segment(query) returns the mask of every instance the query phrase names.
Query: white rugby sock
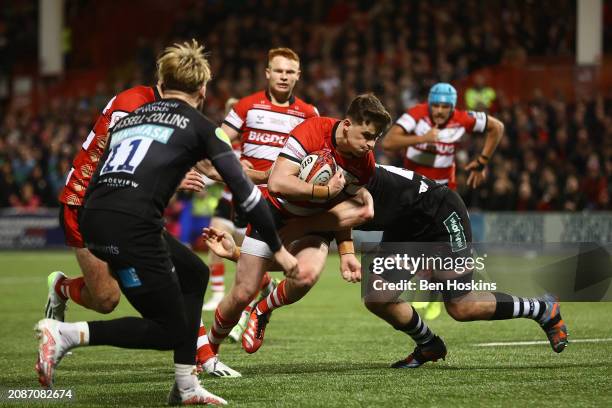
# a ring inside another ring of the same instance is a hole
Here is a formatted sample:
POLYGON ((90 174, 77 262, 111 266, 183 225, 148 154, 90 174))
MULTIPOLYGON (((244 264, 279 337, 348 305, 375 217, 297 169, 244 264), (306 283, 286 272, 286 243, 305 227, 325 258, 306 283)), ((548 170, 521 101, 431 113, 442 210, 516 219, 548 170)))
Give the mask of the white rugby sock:
POLYGON ((66 343, 69 348, 88 345, 89 343, 89 327, 87 322, 79 322, 71 323, 59 322, 59 331, 66 343))
POLYGON ((195 365, 181 364, 175 364, 175 380, 180 391, 195 387, 198 378, 194 375, 196 369, 195 365))

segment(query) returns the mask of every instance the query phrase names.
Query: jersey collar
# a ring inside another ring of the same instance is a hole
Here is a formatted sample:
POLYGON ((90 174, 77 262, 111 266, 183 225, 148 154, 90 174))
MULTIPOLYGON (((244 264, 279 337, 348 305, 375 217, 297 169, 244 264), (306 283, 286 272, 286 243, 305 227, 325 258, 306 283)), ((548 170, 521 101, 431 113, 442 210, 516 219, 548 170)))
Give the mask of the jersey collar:
POLYGON ((157 101, 161 100, 162 99, 161 95, 158 90, 157 86, 152 86, 152 87, 154 94, 154 100, 157 101))
POLYGON ((336 133, 338 127, 341 121, 339 120, 333 125, 331 135, 332 144, 334 148, 337 148, 336 133))
MULTIPOLYGON (((268 100, 271 104, 272 103, 271 94, 270 96, 269 89, 266 89, 265 92, 265 96, 268 100)), ((289 103, 289 105, 293 105, 295 102, 295 96, 292 94, 291 94, 288 101, 289 103)))

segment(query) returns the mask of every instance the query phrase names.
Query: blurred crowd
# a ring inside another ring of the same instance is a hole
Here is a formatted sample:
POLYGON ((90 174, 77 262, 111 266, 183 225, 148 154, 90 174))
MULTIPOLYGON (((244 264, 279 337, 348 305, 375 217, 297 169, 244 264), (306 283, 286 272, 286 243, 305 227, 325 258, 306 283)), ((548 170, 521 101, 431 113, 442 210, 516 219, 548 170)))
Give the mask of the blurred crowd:
MULTIPOLYGON (((193 37, 202 39, 210 53, 214 78, 209 87, 205 113, 215 121, 222 121, 225 101, 231 96, 241 97, 266 86, 264 74, 267 49, 280 45, 292 47, 302 59, 302 77, 295 92, 308 102, 315 104, 323 115, 340 117, 349 100, 361 92, 372 91, 380 97, 396 119, 404 109, 424 100, 429 86, 438 81, 454 82, 465 78, 476 69, 495 64, 524 64, 528 56, 572 56, 575 51, 575 2, 569 0, 532 2, 468 0, 464 2, 344 1, 273 0, 253 1, 237 2, 188 1, 192 7, 179 9, 173 30, 152 43, 142 39, 135 51, 131 74, 109 84, 100 82, 95 93, 74 98, 48 101, 36 115, 24 109, 7 111, 0 121, 0 207, 32 208, 57 205, 56 198, 72 159, 87 135, 98 113, 113 95, 131 85, 153 83, 155 57, 165 43, 193 37)), ((478 153, 484 139, 481 135, 468 136, 458 156, 459 190, 469 207, 490 210, 536 210, 540 211, 610 209, 609 197, 612 175, 612 100, 603 95, 577 101, 567 101, 560 95, 551 99, 544 98, 536 89, 531 100, 511 103, 481 80, 461 97, 461 105, 486 110, 504 122, 506 133, 490 166, 487 184, 476 191, 465 188, 465 174, 460 168, 478 153)), ((379 161, 394 163, 400 159, 377 151, 379 161)), ((81 1, 72 7, 87 7, 88 1, 81 1)))
MULTIPOLYGON (((612 99, 606 99, 600 95, 589 100, 582 100, 569 104, 560 97, 547 100, 536 90, 532 99, 524 103, 510 104, 500 98, 494 115, 505 123, 505 134, 492 160, 486 185, 476 190, 466 190, 465 185, 465 173, 459 173, 459 191, 470 208, 479 208, 489 210, 552 211, 611 210, 610 197, 612 190, 612 99)), ((484 138, 470 137, 465 146, 466 158, 459 157, 460 162, 477 156, 481 149, 484 138)))
MULTIPOLYGON (((457 157, 459 191, 470 208, 493 210, 535 210, 542 211, 598 209, 611 209, 609 195, 612 188, 612 100, 599 97, 567 104, 561 97, 549 100, 536 93, 531 100, 523 103, 507 103, 502 96, 494 102, 491 113, 505 123, 505 134, 490 165, 487 183, 476 191, 465 188, 466 175, 461 168, 481 150, 484 137, 480 135, 467 135, 457 157)), ((57 195, 63 184, 73 158, 84 141, 97 114, 111 96, 111 92, 78 99, 56 100, 34 116, 26 110, 11 112, 4 117, 0 129, 0 207, 35 208, 39 206, 57 206, 57 195)), ((377 151, 379 162, 399 163, 401 158, 385 156, 382 151, 377 151)), ((100 92, 105 92, 107 87, 99 87, 100 92)))
MULTIPOLYGON (((353 1, 264 0, 236 2, 235 7, 208 2, 194 1, 194 7, 179 16, 166 41, 191 37, 203 38, 210 51, 214 76, 208 108, 212 118, 221 119, 224 101, 230 96, 245 95, 264 86, 264 72, 267 49, 280 45, 289 46, 299 54, 302 61, 302 79, 297 89, 298 94, 329 116, 340 116, 354 95, 370 90, 381 98, 390 112, 396 114, 425 97, 430 86, 439 81, 450 82, 462 79, 478 68, 499 63, 523 65, 528 55, 572 56, 575 48, 575 2, 567 0, 531 2, 468 0, 464 2, 431 1, 425 2, 408 2, 399 0, 353 1)), ((139 54, 139 66, 153 68, 155 55, 144 43, 139 54)), ((146 68, 141 77, 150 78, 153 70, 146 68)))

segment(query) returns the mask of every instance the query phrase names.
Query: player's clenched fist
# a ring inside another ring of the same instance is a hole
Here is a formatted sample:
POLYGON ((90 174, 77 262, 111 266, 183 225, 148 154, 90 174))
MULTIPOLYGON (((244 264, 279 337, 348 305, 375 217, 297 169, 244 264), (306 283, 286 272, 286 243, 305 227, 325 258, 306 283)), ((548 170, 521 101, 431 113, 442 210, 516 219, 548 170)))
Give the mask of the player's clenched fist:
POLYGON ((346 182, 343 171, 339 169, 332 177, 327 184, 329 188, 329 198, 333 198, 337 195, 344 189, 346 182))
POLYGON ((436 127, 432 127, 429 131, 422 136, 422 141, 428 143, 434 143, 439 141, 439 134, 440 130, 436 127))

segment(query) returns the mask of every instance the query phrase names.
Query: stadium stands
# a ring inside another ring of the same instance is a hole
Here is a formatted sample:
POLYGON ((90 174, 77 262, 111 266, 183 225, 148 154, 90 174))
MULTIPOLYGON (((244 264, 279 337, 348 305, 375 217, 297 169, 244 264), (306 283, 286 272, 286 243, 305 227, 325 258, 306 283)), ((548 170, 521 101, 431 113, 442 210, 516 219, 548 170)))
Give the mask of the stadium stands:
MULTIPOLYGON (((393 1, 370 2, 272 1, 244 3, 238 16, 230 3, 185 1, 193 12, 165 10, 174 24, 164 24, 155 39, 149 30, 124 53, 109 53, 107 64, 121 67, 112 71, 111 80, 95 83, 93 92, 70 91, 70 96, 55 96, 39 104, 38 110, 5 102, 0 119, 0 207, 32 208, 57 205, 56 197, 74 155, 87 134, 96 115, 112 95, 131 84, 152 82, 154 59, 160 45, 172 39, 202 38, 211 53, 214 77, 209 90, 206 112, 213 120, 222 120, 224 101, 230 96, 242 96, 262 87, 265 53, 269 47, 282 44, 294 48, 302 57, 303 77, 296 92, 309 102, 316 104, 323 115, 336 116, 353 96, 366 90, 377 93, 394 116, 423 98, 430 85, 439 80, 462 83, 481 68, 525 64, 531 57, 566 57, 571 61, 575 46, 575 4, 571 1, 515 2, 507 1, 485 2, 474 0, 462 3, 436 1, 425 3, 393 1), (125 54, 133 55, 133 61, 124 60, 125 54)), ((499 91, 489 111, 505 123, 507 134, 493 159, 487 184, 475 192, 466 188, 464 174, 459 172, 459 190, 471 209, 496 210, 568 211, 610 209, 612 170, 612 96, 608 90, 575 98, 562 94, 544 97, 536 88, 531 96, 517 100, 499 91)), ((74 23, 72 51, 67 60, 69 70, 99 63, 99 57, 89 55, 79 48, 79 27, 74 17, 87 8, 88 1, 72 3, 68 19, 74 23)), ((26 1, 17 3, 9 20, 7 10, 0 21, 10 41, 1 50, 4 55, 18 57, 17 46, 33 39, 15 35, 14 15, 25 17, 33 12, 26 1)), ((465 164, 480 147, 483 138, 469 137, 457 159, 465 164)), ((105 36, 105 27, 87 37, 88 45, 105 36)), ((388 157, 378 151, 380 162, 397 162, 398 157, 388 157)))

